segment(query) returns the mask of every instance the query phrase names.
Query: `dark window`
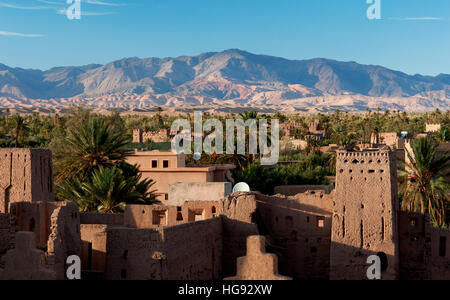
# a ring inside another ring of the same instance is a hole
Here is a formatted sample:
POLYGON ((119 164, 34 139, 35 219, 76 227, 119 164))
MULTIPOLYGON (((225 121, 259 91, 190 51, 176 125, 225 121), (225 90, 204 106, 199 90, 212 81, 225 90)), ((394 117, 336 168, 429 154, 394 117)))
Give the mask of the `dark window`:
POLYGON ((29 226, 29 230, 30 232, 34 232, 35 230, 35 221, 33 217, 30 221, 29 226))
POLYGON ((157 168, 158 166, 158 161, 157 160, 153 160, 152 163, 152 168, 157 168))
POLYGON ((169 161, 165 160, 163 162, 163 168, 169 168, 169 161))
POLYGON ((91 270, 92 268, 92 253, 93 255, 92 247, 92 243, 88 243, 88 270, 91 270))
POLYGON ((439 256, 444 257, 446 256, 446 243, 447 241, 446 237, 440 237, 439 246, 439 256))
POLYGON ((378 252, 377 255, 380 259, 381 263, 381 271, 383 272, 387 270, 388 266, 388 259, 387 255, 383 252, 378 252))
POLYGON ((168 194, 165 194, 165 200, 167 201, 169 198, 168 194))

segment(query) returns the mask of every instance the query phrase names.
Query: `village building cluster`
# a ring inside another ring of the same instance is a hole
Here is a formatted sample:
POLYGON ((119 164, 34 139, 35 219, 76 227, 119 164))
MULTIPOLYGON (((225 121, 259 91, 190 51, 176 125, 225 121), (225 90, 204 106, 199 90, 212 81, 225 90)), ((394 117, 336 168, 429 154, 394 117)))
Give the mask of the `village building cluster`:
MULTIPOLYGON (((82 264, 82 278, 108 280, 150 280, 295 279, 367 279, 367 258, 372 255, 378 256, 382 262, 382 279, 450 279, 450 230, 432 228, 428 216, 403 212, 398 209, 396 153, 386 148, 357 151, 338 150, 335 187, 279 187, 276 195, 271 196, 253 192, 243 193, 231 193, 231 184, 224 181, 223 170, 202 168, 198 177, 181 177, 174 182, 166 180, 168 199, 164 204, 147 206, 139 205, 127 205, 123 214, 81 213, 73 202, 54 202, 51 151, 39 149, 0 149, 1 192, 0 201, 0 279, 66 279, 67 257, 74 255, 80 256, 82 264)), ((130 161, 144 165, 143 172, 157 169, 150 177, 159 176, 157 180, 185 172, 197 172, 185 167, 182 156, 156 154, 148 156, 137 154, 130 161), (168 173, 163 172, 168 159, 168 173)))

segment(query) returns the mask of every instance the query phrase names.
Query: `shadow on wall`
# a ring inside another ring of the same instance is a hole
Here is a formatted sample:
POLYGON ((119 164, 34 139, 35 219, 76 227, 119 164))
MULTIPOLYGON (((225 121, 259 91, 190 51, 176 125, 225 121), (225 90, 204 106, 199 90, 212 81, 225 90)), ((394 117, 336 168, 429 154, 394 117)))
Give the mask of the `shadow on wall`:
POLYGON ((258 201, 257 204, 256 222, 260 235, 266 236, 267 244, 267 252, 278 255, 280 274, 292 277, 295 280, 320 280, 329 278, 330 253, 331 237, 331 213, 326 210, 293 201, 288 201, 289 206, 277 205, 266 202, 258 201))

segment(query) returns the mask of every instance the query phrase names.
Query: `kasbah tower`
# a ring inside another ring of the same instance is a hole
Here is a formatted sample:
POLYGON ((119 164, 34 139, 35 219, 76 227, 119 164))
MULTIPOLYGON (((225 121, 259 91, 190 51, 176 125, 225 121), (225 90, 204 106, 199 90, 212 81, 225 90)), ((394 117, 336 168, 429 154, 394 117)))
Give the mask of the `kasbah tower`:
POLYGON ((330 276, 332 280, 347 279, 352 279, 356 280, 367 279, 368 257, 372 255, 377 255, 381 258, 382 272, 382 278, 386 280, 393 280, 398 279, 398 251, 397 217, 398 197, 396 160, 392 151, 386 150, 360 152, 344 151, 338 151, 336 165, 337 169, 335 199, 333 203, 332 236, 330 263, 331 270, 330 276))

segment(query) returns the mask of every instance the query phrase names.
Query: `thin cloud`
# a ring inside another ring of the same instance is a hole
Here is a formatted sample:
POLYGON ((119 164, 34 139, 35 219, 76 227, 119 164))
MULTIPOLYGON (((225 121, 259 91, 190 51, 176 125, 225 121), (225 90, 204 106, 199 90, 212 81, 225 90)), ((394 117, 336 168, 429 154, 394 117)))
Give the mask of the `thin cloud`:
MULTIPOLYGON (((81 16, 97 16, 110 15, 117 14, 117 12, 92 12, 81 10, 81 16)), ((61 15, 66 15, 67 11, 65 9, 61 9, 56 12, 61 15)))
MULTIPOLYGON (((97 0, 84 0, 80 1, 83 2, 87 4, 95 5, 108 6, 124 6, 125 4, 118 3, 114 3, 97 0)), ((66 1, 59 2, 44 0, 38 0, 38 1, 46 4, 57 5, 67 5, 66 2, 66 1)))
POLYGON ((46 4, 55 5, 66 5, 66 3, 64 2, 58 2, 43 0, 38 0, 38 1, 46 4))
POLYGON ((114 3, 107 2, 96 0, 85 0, 84 2, 88 3, 89 4, 95 5, 110 6, 121 6, 124 4, 114 3))
POLYGON ((0 31, 0 36, 5 36, 22 37, 26 37, 33 38, 40 37, 44 37, 44 35, 40 34, 28 34, 13 32, 4 31, 0 31))
POLYGON ((0 2, 0 7, 10 8, 14 9, 31 10, 37 10, 52 9, 52 7, 42 6, 24 6, 12 4, 0 2))
POLYGON ((389 18, 390 20, 405 21, 443 21, 444 19, 445 18, 437 17, 408 17, 404 18, 389 18))

